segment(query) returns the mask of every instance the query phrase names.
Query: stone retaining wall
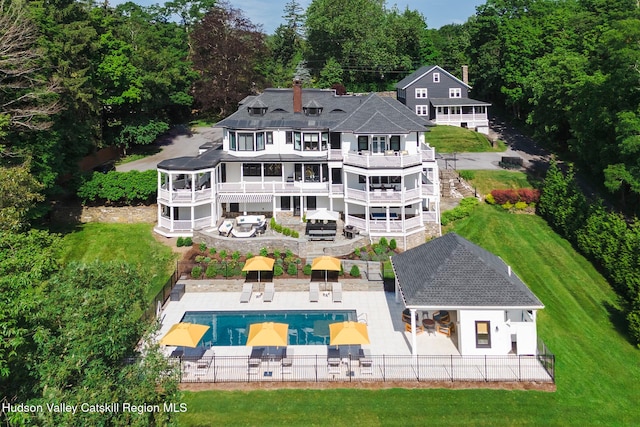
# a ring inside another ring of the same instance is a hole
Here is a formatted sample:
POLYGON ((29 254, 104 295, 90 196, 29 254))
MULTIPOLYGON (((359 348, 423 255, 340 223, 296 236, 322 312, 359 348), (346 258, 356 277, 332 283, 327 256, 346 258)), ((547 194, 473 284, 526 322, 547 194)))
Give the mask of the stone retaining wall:
MULTIPOLYGON (((241 293, 245 279, 214 279, 196 280, 190 279, 188 280, 180 280, 177 282, 185 284, 185 292, 193 293, 198 292, 236 292, 241 293)), ((343 291, 383 291, 383 283, 380 281, 370 281, 359 279, 341 278, 340 281, 342 283, 343 291)), ((276 292, 308 292, 310 279, 280 279, 274 278, 274 287, 276 292)), ((263 291, 263 284, 259 290, 257 286, 254 286, 254 292, 263 291)))
POLYGON ((157 205, 151 205, 149 206, 137 206, 109 207, 103 206, 97 207, 75 206, 54 206, 51 212, 53 220, 57 222, 70 223, 88 223, 92 222, 107 223, 155 223, 157 220, 157 205))

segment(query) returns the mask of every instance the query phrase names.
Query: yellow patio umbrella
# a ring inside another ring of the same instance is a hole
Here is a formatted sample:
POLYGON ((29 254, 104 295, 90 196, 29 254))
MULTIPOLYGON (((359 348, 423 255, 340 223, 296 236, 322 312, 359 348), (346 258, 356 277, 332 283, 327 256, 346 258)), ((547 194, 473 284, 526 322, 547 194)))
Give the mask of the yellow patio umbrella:
POLYGON ((330 333, 330 345, 355 345, 370 344, 367 327, 367 325, 363 323, 351 321, 345 321, 343 322, 334 323, 329 325, 330 333))
POLYGON ((172 326, 165 336, 161 339, 160 344, 167 346, 178 346, 195 348, 204 335, 211 326, 190 323, 186 322, 178 323, 172 326))
POLYGON ((325 270, 325 284, 328 279, 328 271, 341 271, 341 260, 337 258, 328 256, 321 256, 314 259, 311 267, 312 271, 325 270))
POLYGON ((247 260, 242 270, 243 271, 258 271, 258 282, 260 282, 260 271, 272 271, 275 261, 275 259, 262 256, 256 256, 247 260))
POLYGON ((250 325, 248 337, 246 345, 249 346, 287 346, 288 340, 288 324, 269 322, 265 322, 261 323, 253 324, 250 325))

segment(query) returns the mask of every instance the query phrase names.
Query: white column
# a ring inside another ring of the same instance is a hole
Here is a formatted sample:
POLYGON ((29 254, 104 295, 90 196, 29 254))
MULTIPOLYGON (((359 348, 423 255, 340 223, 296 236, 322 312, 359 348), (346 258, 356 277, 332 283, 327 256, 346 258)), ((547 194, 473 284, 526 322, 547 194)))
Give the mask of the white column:
POLYGON ((387 205, 385 208, 386 216, 386 231, 389 232, 390 232, 390 206, 387 205))
POLYGON ((173 186, 173 174, 170 172, 169 171, 168 178, 169 178, 168 185, 169 197, 169 201, 172 202, 173 200, 174 193, 173 186))
POLYGON ((410 309, 411 320, 411 324, 412 346, 412 354, 413 356, 417 356, 417 348, 416 319, 416 309, 410 309))
POLYGON ((272 198, 272 210, 273 214, 272 215, 275 220, 276 218, 276 198, 275 193, 272 198))

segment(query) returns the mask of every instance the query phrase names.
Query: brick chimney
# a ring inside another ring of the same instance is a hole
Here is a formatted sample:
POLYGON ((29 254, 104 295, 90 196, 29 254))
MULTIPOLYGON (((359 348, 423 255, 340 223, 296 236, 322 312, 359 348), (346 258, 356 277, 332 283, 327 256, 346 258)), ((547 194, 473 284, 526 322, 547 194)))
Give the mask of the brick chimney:
POLYGON ((296 77, 293 82, 293 113, 302 113, 302 82, 296 77))
POLYGON ((469 82, 468 77, 468 67, 467 65, 463 65, 462 68, 462 81, 466 84, 468 85, 469 82))

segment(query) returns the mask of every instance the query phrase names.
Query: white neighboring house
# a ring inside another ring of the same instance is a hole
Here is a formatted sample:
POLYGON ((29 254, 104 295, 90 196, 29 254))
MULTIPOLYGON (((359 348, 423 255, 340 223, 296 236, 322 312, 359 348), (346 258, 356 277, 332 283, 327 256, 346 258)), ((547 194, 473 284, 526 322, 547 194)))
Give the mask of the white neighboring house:
POLYGON ((469 92, 471 88, 468 83, 468 69, 465 65, 462 70, 463 80, 457 78, 439 66, 423 66, 396 84, 396 91, 397 99, 421 116, 425 117, 438 125, 449 125, 468 128, 487 135, 489 131, 488 111, 489 103, 469 98, 469 92))
MULTIPOLYGON (((447 311, 451 320, 450 337, 462 355, 535 355, 537 351, 537 330, 536 325, 537 311, 545 307, 540 301, 502 259, 454 233, 449 233, 391 258, 396 278, 396 301, 402 300, 414 319, 422 323, 422 314, 427 313, 432 317, 435 312, 447 311)), ((421 325, 412 325, 412 352, 416 355, 416 327, 421 325)))
POLYGON ((194 230, 215 228, 223 217, 244 213, 263 214, 276 217, 282 213, 302 217, 307 211, 324 208, 341 213, 343 222, 372 237, 403 238, 414 236, 415 245, 424 242, 425 224, 440 224, 440 187, 434 149, 425 142, 424 133, 432 124, 394 99, 371 94, 362 96, 337 96, 333 90, 305 89, 296 81, 292 89, 266 89, 262 94, 245 98, 237 111, 217 124, 223 131, 222 147, 203 150, 198 156, 169 159, 158 164, 158 224, 154 231, 166 236, 191 236, 194 230))

